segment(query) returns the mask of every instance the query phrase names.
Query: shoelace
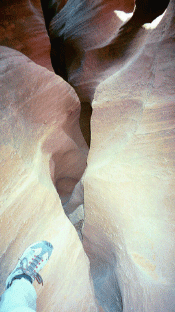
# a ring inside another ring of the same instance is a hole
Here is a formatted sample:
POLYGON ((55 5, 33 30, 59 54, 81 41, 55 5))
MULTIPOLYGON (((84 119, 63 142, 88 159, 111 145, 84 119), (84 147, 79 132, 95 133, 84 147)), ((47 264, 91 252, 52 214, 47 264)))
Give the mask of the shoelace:
POLYGON ((24 258, 24 259, 20 261, 20 267, 18 269, 22 270, 23 273, 30 276, 35 279, 36 279, 38 283, 43 285, 43 280, 40 274, 35 271, 35 267, 36 269, 38 265, 38 263, 39 265, 42 260, 43 259, 38 256, 34 256, 36 257, 31 259, 33 260, 30 262, 29 261, 29 266, 27 263, 27 265, 24 269, 24 262, 27 261, 27 258, 24 258))

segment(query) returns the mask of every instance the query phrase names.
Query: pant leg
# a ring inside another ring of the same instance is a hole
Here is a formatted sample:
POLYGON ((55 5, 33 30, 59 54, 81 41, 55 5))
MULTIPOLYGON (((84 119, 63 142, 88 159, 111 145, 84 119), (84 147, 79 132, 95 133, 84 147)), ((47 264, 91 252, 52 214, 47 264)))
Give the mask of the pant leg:
POLYGON ((19 281, 19 279, 15 280, 14 281, 10 287, 5 291, 1 297, 0 306, 0 312, 35 312, 36 310, 36 301, 37 295, 36 297, 36 292, 33 286, 29 281, 24 278, 20 279, 19 281))

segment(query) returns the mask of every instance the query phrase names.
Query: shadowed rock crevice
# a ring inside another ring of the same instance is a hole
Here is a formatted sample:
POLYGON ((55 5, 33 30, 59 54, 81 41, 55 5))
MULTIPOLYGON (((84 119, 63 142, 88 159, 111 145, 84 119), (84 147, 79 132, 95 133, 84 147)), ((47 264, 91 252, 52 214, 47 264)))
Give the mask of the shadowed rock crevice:
POLYGON ((92 109, 91 104, 86 102, 82 102, 81 105, 81 109, 79 122, 80 124, 80 128, 88 146, 90 147, 91 135, 91 131, 90 122, 92 113, 92 109))
MULTIPOLYGON (((94 181, 94 189, 89 190, 85 183, 85 191, 89 196, 94 194, 95 198, 85 198, 85 223, 83 231, 83 243, 91 264, 91 270, 97 299, 105 311, 120 311, 131 308, 135 311, 140 311, 144 308, 139 308, 139 295, 145 302, 146 296, 140 285, 140 276, 129 252, 120 246, 117 230, 127 219, 127 215, 122 222, 119 215, 115 214, 115 230, 112 224, 112 216, 115 209, 122 217, 125 200, 121 203, 121 210, 118 211, 118 200, 122 195, 130 180, 135 173, 129 174, 130 168, 134 167, 138 156, 133 147, 127 151, 127 146, 133 141, 138 139, 137 133, 143 118, 147 91, 141 97, 138 89, 135 93, 126 88, 120 71, 125 73, 128 64, 135 63, 148 43, 150 32, 142 27, 145 23, 149 23, 165 11, 170 1, 165 1, 160 4, 156 1, 137 1, 132 17, 126 22, 122 23, 120 21, 116 22, 116 27, 114 36, 108 43, 104 42, 88 46, 88 30, 87 32, 86 43, 83 37, 84 33, 80 31, 82 24, 78 25, 76 29, 72 29, 72 39, 71 35, 71 20, 68 28, 65 23, 61 26, 61 12, 56 14, 51 24, 51 39, 60 35, 64 37, 65 61, 69 84, 73 86, 80 98, 82 103, 93 103, 92 142, 89 158, 89 166, 87 170, 93 177, 100 172, 99 187, 94 181), (108 176, 108 172, 104 173, 107 165, 109 169, 111 178, 118 187, 114 188, 111 184, 114 193, 110 194, 110 183, 108 176), (113 204, 113 209, 110 214, 108 207, 110 200, 119 188, 118 195, 113 204), (117 78, 113 86, 107 78, 117 73, 121 79, 117 78), (122 170, 128 173, 123 187, 122 170), (114 167, 119 163, 115 177, 110 165, 114 167), (97 198, 98 189, 103 189, 101 196, 103 200, 97 198), (71 59, 66 52, 66 46, 72 52, 71 59), (102 83, 100 91, 95 88, 104 80, 104 90, 102 83), (111 248, 110 241, 116 241, 115 247, 111 248), (114 250, 114 260, 112 259, 111 250, 114 250), (101 214, 105 216, 106 222, 101 218, 101 214), (104 202, 103 211, 99 211, 104 202), (100 92, 105 96, 100 99, 100 92), (121 167, 126 161, 126 168, 121 167), (94 92, 97 93, 93 102, 94 92), (121 179, 121 185, 116 182, 121 179), (123 90, 118 87, 121 83, 123 90), (103 252, 106 247, 106 256, 103 252), (102 181, 105 176, 107 181, 102 181), (105 198, 108 191, 107 201, 105 198), (106 239, 106 246, 103 246, 106 239), (105 99, 107 104, 105 108, 105 99), (137 298, 134 302, 134 296, 137 298)), ((143 259, 143 263, 150 263, 150 269, 154 268, 151 262, 143 259)), ((125 76, 126 84, 132 85, 132 77, 129 82, 125 76)), ((83 26, 88 28, 88 20, 85 20, 83 26)), ((90 179, 87 172, 86 180, 90 179)), ((138 256, 139 259, 146 258, 138 256)), ((135 69, 137 72, 137 63, 135 69)))
POLYGON ((127 4, 111 0, 107 2, 103 0, 93 1, 89 1, 85 0, 81 1, 77 0, 61 1, 41 1, 46 27, 50 39, 51 47, 51 53, 50 51, 52 65, 55 73, 61 76, 73 86, 79 96, 81 104, 80 126, 84 137, 89 147, 90 145, 90 122, 91 110, 90 106, 92 102, 95 90, 100 81, 104 80, 123 67, 129 59, 139 48, 141 43, 147 35, 147 31, 142 28, 143 24, 152 22, 155 18, 163 13, 169 4, 169 0, 160 1, 140 0, 135 1, 135 7, 133 1, 127 1, 127 4), (97 40, 99 29, 95 28, 97 23, 109 18, 116 20, 109 33, 109 39, 105 33, 101 39, 97 40), (122 23, 114 17, 114 10, 119 10, 127 12, 133 12, 132 16, 126 23, 122 23))
MULTIPOLYGON (((49 310, 57 311, 61 309, 66 312, 74 309, 78 311, 98 312, 89 270, 89 261, 84 251, 75 229, 65 214, 59 197, 56 191, 54 177, 59 181, 57 187, 64 194, 65 190, 69 191, 71 187, 79 181, 86 167, 88 149, 79 128, 80 103, 74 90, 64 80, 45 68, 38 65, 18 51, 0 46, 0 66, 2 70, 1 81, 2 86, 1 121, 1 177, 2 175, 0 193, 1 202, 0 217, 0 230, 2 234, 0 253, 0 269, 1 273, 0 294, 4 292, 6 278, 15 267, 18 258, 29 245, 37 241, 44 240, 49 241, 54 247, 54 252, 45 271, 41 271, 44 282, 44 288, 39 288, 35 285, 37 293, 37 311, 49 310)), ((82 225, 82 218, 77 222, 71 214, 70 219, 79 232, 82 225)), ((76 207, 69 212, 73 213, 76 207)), ((82 203, 82 198, 77 204, 82 203)), ((78 209, 81 214, 82 210, 78 209)))
POLYGON ((54 247, 54 253, 44 273, 44 288, 38 290, 38 311, 89 312, 119 312, 123 311, 146 312, 175 312, 175 293, 174 289, 175 269, 174 265, 175 251, 174 229, 175 175, 174 162, 175 158, 174 105, 174 17, 175 7, 174 0, 161 2, 145 0, 136 2, 128 0, 98 1, 90 0, 42 1, 45 20, 45 26, 39 0, 6 1, 3 0, 2 37, 1 43, 12 47, 26 54, 29 58, 14 50, 1 47, 2 83, 3 88, 1 161, 2 167, 0 224, 2 232, 0 263, 2 275, 0 286, 3 293, 6 277, 15 265, 16 255, 22 254, 23 249, 35 241, 43 239, 51 242, 54 247), (168 8, 157 24, 144 25, 164 12, 168 8), (50 45, 52 66, 57 75, 54 74, 50 62, 50 45), (50 38, 50 44, 46 32, 46 27, 50 38), (39 67, 36 63, 46 67, 39 67), (59 75, 69 82, 65 82, 59 75), (79 98, 81 102, 81 114, 79 98))

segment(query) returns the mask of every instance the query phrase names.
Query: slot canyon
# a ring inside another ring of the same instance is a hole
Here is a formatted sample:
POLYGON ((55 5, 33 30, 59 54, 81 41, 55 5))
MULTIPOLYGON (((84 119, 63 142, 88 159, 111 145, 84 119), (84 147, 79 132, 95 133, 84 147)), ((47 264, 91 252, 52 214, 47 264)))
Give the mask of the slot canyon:
POLYGON ((54 0, 0 0, 0 62, 1 84, 0 123, 1 133, 0 156, 0 197, 1 201, 0 218, 0 275, 0 296, 4 293, 6 280, 24 251, 29 245, 41 240, 49 241, 54 247, 52 256, 41 272, 44 283, 43 287, 34 282, 37 295, 37 312, 175 312, 175 55, 174 28, 175 0, 169 0, 54 0))

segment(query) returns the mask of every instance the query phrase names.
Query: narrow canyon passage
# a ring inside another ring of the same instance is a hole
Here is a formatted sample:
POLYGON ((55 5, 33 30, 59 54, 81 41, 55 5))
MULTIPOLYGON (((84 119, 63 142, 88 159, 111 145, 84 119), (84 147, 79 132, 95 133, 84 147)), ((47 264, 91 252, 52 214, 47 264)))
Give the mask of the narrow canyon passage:
POLYGON ((66 1, 46 1, 32 0, 9 1, 2 0, 1 4, 0 61, 2 89, 1 94, 1 192, 0 229, 1 234, 0 265, 1 278, 0 287, 0 295, 4 292, 6 279, 26 247, 35 241, 44 240, 50 241, 54 247, 53 255, 42 272, 44 287, 34 284, 37 294, 37 312, 43 311, 136 312, 175 312, 175 273, 174 258, 175 242, 174 227, 175 215, 174 204, 175 200, 174 141, 174 79, 175 75, 174 52, 174 19, 175 5, 174 0, 168 1, 105 1, 70 0, 66 1))

